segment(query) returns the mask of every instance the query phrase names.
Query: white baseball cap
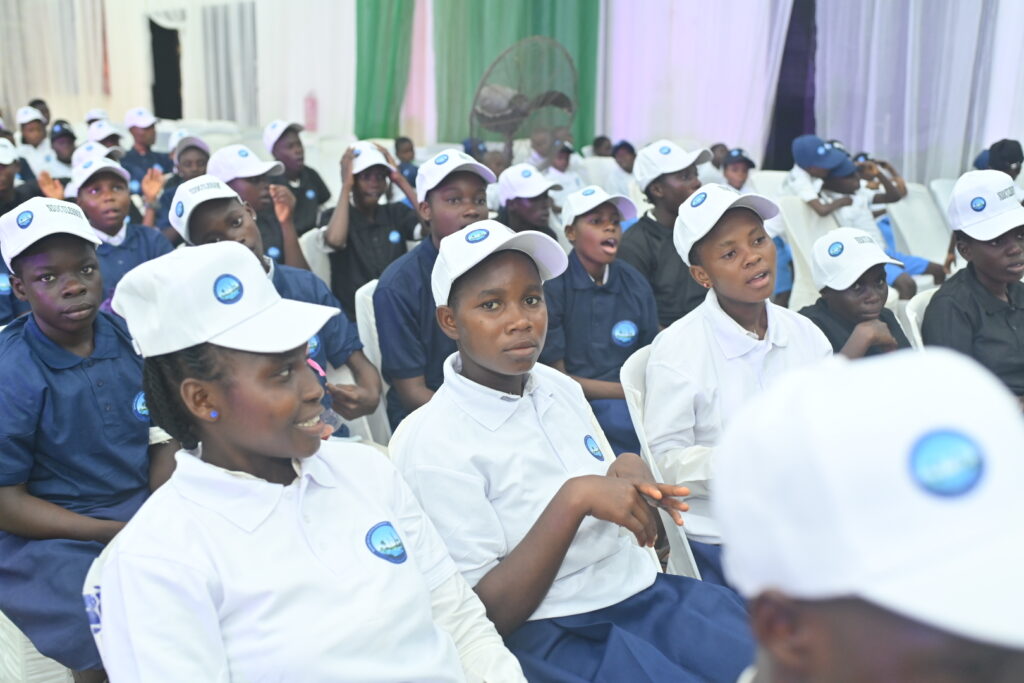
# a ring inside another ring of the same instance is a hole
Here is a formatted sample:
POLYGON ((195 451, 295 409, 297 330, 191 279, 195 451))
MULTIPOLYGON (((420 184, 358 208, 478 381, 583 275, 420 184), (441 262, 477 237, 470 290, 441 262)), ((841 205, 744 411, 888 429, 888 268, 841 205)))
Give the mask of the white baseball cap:
POLYGON ((708 149, 701 149, 689 152, 668 139, 661 139, 646 146, 639 151, 634 163, 633 174, 641 191, 645 191, 651 182, 663 174, 672 173, 688 168, 692 165, 705 163, 713 157, 708 149))
POLYGON ((607 202, 614 204, 620 213, 622 220, 630 220, 637 217, 637 208, 631 199, 622 195, 611 195, 602 188, 596 185, 590 185, 570 194, 565 198, 561 216, 563 226, 568 227, 578 217, 607 202))
POLYGON ((869 269, 880 264, 892 264, 902 267, 902 263, 887 256, 868 233, 854 228, 842 227, 830 231, 816 240, 812 248, 812 275, 816 288, 820 290, 826 287, 839 291, 849 288, 869 269))
POLYGON ((90 124, 87 133, 87 140, 94 142, 101 142, 109 137, 113 135, 120 138, 121 133, 106 119, 99 119, 90 124))
POLYGON ((84 119, 88 122, 99 120, 106 120, 110 118, 106 110, 99 108, 93 108, 86 112, 84 119))
POLYGON ((976 240, 985 241, 992 240, 1017 227, 1024 226, 1024 208, 1015 196, 1014 181, 1007 173, 994 170, 974 170, 963 174, 955 183, 947 212, 950 224, 954 230, 960 230, 976 240))
POLYGON ((111 303, 114 310, 125 318, 136 348, 145 357, 166 354, 203 343, 254 353, 282 353, 306 344, 340 309, 282 298, 251 251, 240 243, 229 241, 176 250, 135 267, 119 281, 111 303))
POLYGON ((37 242, 51 235, 58 234, 70 234, 98 246, 100 242, 82 210, 74 203, 42 197, 32 197, 0 217, 0 250, 8 270, 12 270, 12 260, 37 242))
POLYGON ((521 251, 531 257, 537 266, 543 282, 558 276, 566 269, 568 261, 566 253, 557 241, 538 231, 515 232, 496 220, 484 220, 472 224, 465 228, 442 239, 440 243, 439 253, 431 273, 431 286, 436 306, 447 305, 452 283, 490 255, 498 251, 511 250, 521 251))
POLYGON ((268 153, 273 154, 273 148, 277 141, 287 130, 291 129, 297 132, 304 130, 304 127, 300 123, 281 120, 274 120, 264 128, 262 137, 263 143, 268 153))
POLYGON ((416 181, 416 190, 418 201, 425 201, 427 193, 438 185, 450 174, 461 171, 471 172, 479 176, 488 184, 496 182, 496 177, 490 169, 464 152, 453 148, 449 148, 438 153, 419 168, 416 181))
POLYGON ((145 128, 155 125, 157 119, 150 110, 142 107, 136 107, 128 111, 125 116, 125 127, 131 129, 132 127, 145 128))
POLYGON ((23 106, 18 109, 16 113, 16 124, 21 125, 36 121, 46 124, 46 119, 42 112, 34 107, 28 106, 23 106))
POLYGON ((396 170, 391 164, 387 162, 385 155, 372 143, 367 141, 357 141, 351 147, 353 154, 353 161, 352 170, 353 174, 357 174, 377 165, 386 167, 390 171, 396 170))
POLYGON ((247 147, 241 144, 234 144, 222 148, 213 153, 208 161, 207 172, 226 183, 239 178, 247 179, 267 175, 281 175, 284 171, 284 166, 280 161, 264 162, 247 147))
POLYGON ((1019 649, 1024 648, 1020 616, 1024 606, 1024 584, 1019 580, 1024 548, 1019 541, 1024 535, 1024 424, 1018 403, 1005 386, 969 357, 944 349, 928 348, 923 351, 903 351, 854 362, 837 357, 790 374, 745 404, 728 425, 715 453, 713 510, 722 533, 725 575, 741 595, 751 598, 773 589, 803 601, 856 597, 919 622, 973 640, 1019 649), (909 406, 891 386, 914 386, 916 400, 909 406))
POLYGON ((123 178, 126 183, 130 183, 131 179, 128 171, 117 162, 104 156, 85 160, 81 165, 73 167, 71 178, 64 192, 65 197, 76 198, 80 188, 91 178, 95 175, 102 172, 111 172, 123 178))
POLYGON ((189 220, 193 212, 200 204, 214 199, 233 198, 240 200, 238 194, 222 181, 209 173, 184 182, 179 185, 174 194, 168 216, 171 225, 182 237, 187 244, 192 244, 189 228, 189 220))
POLYGON ((176 160, 177 157, 181 152, 190 147, 194 147, 199 149, 209 155, 211 153, 208 144, 199 137, 191 134, 187 129, 181 128, 172 133, 169 139, 168 144, 171 158, 176 160))
POLYGON ((7 138, 0 138, 0 164, 7 165, 12 164, 20 158, 14 145, 7 138))
POLYGON ((498 178, 498 186, 501 205, 505 205, 509 200, 517 198, 534 198, 552 189, 562 190, 561 185, 551 181, 533 165, 526 163, 520 163, 509 167, 502 172, 498 178))
POLYGON ((763 219, 768 219, 777 215, 779 211, 777 205, 766 197, 754 193, 742 195, 733 188, 718 184, 707 184, 702 187, 680 206, 673 233, 673 242, 684 263, 690 265, 689 256, 694 244, 710 232, 726 211, 733 208, 747 208, 752 210, 763 219))
POLYGON ((75 150, 72 156, 72 168, 77 167, 91 159, 107 157, 117 160, 124 154, 124 149, 118 146, 107 147, 99 142, 91 141, 78 146, 75 150))

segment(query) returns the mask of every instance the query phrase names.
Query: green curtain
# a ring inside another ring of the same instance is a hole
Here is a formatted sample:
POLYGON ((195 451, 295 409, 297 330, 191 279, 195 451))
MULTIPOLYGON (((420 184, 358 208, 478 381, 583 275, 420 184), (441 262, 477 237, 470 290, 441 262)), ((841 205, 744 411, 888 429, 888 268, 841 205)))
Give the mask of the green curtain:
MULTIPOLYGON (((400 114, 409 73, 415 0, 357 0, 356 66, 355 134, 361 139, 376 137, 394 137, 399 134, 400 114)), ((337 68, 351 68, 351 65, 337 65, 337 68)))
MULTIPOLYGON (((469 113, 478 84, 485 71, 499 55, 521 39, 536 35, 550 37, 564 46, 574 62, 577 74, 577 100, 572 133, 579 146, 588 144, 594 133, 600 0, 433 0, 436 93, 438 112, 438 140, 459 141, 470 135, 469 113)), ((526 69, 527 73, 550 73, 540 66, 535 70, 526 69)), ((490 134, 484 139, 501 139, 490 134)))

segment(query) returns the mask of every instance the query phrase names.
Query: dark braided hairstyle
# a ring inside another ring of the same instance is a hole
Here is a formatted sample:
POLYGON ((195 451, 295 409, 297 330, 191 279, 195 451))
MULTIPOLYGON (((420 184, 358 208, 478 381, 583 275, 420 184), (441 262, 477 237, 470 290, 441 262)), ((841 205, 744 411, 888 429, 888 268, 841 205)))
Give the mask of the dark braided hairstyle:
POLYGON ((146 358, 143 367, 143 388, 152 421, 180 442, 183 448, 193 449, 198 446, 199 441, 194 418, 185 406, 180 395, 180 387, 183 380, 189 378, 206 381, 219 381, 225 377, 221 353, 217 347, 207 342, 175 352, 146 358))

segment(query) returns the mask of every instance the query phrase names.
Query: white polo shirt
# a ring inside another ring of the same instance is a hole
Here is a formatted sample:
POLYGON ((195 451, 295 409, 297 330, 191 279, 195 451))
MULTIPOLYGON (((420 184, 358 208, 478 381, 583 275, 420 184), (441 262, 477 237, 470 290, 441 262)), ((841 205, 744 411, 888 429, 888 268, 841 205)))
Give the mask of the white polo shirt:
POLYGON ((687 535, 702 542, 720 542, 717 525, 711 517, 708 489, 711 478, 712 451, 729 419, 741 405, 791 369, 811 364, 832 355, 832 347, 820 329, 804 316, 767 301, 768 328, 764 340, 746 330, 723 311, 712 288, 702 304, 661 332, 654 340, 646 373, 644 424, 649 446, 666 482, 690 486, 692 496, 687 499, 691 510, 684 516, 687 535))
POLYGON ((44 171, 49 171, 52 163, 56 158, 56 154, 53 152, 48 135, 38 146, 33 146, 26 143, 22 143, 18 145, 17 149, 19 157, 24 160, 29 166, 33 173, 37 176, 44 171))
POLYGON ((835 210, 832 214, 840 226, 856 228, 868 233, 883 252, 889 249, 881 231, 878 226, 871 207, 875 197, 879 192, 862 185, 855 194, 849 195, 826 190, 822 193, 827 201, 831 202, 849 196, 852 202, 849 206, 845 206, 835 210))
MULTIPOLYGON (((444 382, 429 402, 405 419, 388 446, 396 463, 447 544, 449 552, 468 583, 473 587, 522 541, 561 486, 571 477, 605 474, 615 457, 577 383, 557 370, 539 364, 531 371, 522 396, 504 394, 473 382, 460 375, 459 353, 455 353, 444 362, 444 382)), ((615 604, 652 585, 657 571, 647 551, 637 546, 628 532, 613 524, 588 516, 581 524, 552 585, 530 620, 585 613, 615 604)))
POLYGON ((430 592, 456 572, 439 536, 397 471, 381 453, 357 444, 325 442, 318 453, 298 463, 296 479, 287 487, 210 465, 182 450, 176 456, 177 468, 169 482, 157 490, 118 536, 101 574, 101 653, 110 679, 116 681, 464 681, 464 676, 452 637, 433 623, 430 592))
POLYGON ((822 179, 813 177, 805 170, 799 166, 795 165, 784 180, 782 186, 783 191, 789 194, 795 195, 805 202, 809 202, 816 199, 820 199, 819 194, 824 183, 822 179))

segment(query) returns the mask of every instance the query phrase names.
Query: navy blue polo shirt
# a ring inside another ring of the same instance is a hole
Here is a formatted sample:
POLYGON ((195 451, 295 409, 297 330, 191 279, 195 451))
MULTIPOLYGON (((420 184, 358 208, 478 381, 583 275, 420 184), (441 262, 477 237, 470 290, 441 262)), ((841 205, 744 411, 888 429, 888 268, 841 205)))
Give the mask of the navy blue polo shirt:
MULTIPOLYGON (((328 362, 336 368, 342 367, 348 360, 352 353, 363 348, 356 326, 343 312, 331 318, 309 342, 309 356, 326 371, 328 362)), ((318 304, 340 309, 340 304, 323 281, 310 271, 274 263, 272 281, 279 294, 286 299, 318 304)))
MULTIPOLYGON (((439 252, 429 237, 389 265, 380 277, 373 299, 381 353, 381 371, 386 381, 424 376, 426 387, 435 392, 443 382, 443 364, 445 359, 457 350, 455 342, 443 333, 436 321, 436 307, 430 285, 431 272, 439 252)), ((388 415, 392 428, 396 427, 409 412, 402 403, 395 388, 388 390, 387 405, 388 415)))
POLYGON ((147 171, 151 168, 156 168, 163 173, 170 173, 174 167, 169 155, 164 153, 156 152, 151 149, 144 155, 140 154, 134 147, 127 151, 119 162, 130 174, 130 189, 133 194, 139 194, 141 190, 141 182, 147 171))
POLYGON ((574 250, 569 255, 569 264, 565 272, 544 284, 549 321, 546 343, 539 359, 547 365, 564 359, 566 371, 571 375, 619 383, 619 372, 625 360, 637 350, 651 343, 659 330, 656 302, 650 285, 637 269, 622 261, 615 261, 609 265, 606 282, 599 287, 587 273, 574 250))
POLYGON ((118 246, 104 243, 97 246, 97 255, 103 280, 103 296, 106 301, 111 297, 120 279, 130 270, 142 263, 171 252, 174 248, 170 243, 157 229, 142 225, 128 224, 126 231, 125 240, 118 246))
POLYGON ((416 180, 418 175, 418 166, 417 166, 410 162, 400 162, 398 166, 399 171, 410 184, 411 186, 415 187, 416 180))
POLYGON ((8 324, 17 317, 30 310, 30 305, 26 302, 19 300, 14 294, 10 281, 10 273, 2 259, 0 259, 0 327, 8 324))
POLYGON ((163 190, 159 199, 159 206, 156 217, 155 227, 160 228, 167 228, 172 227, 169 218, 170 211, 173 203, 173 197, 178 187, 184 182, 180 175, 174 174, 169 177, 166 181, 163 190))
POLYGON ((330 199, 331 195, 330 191, 316 170, 308 166, 304 166, 299 173, 299 177, 293 182, 283 175, 270 177, 270 183, 287 187, 295 197, 296 201, 292 218, 298 236, 323 223, 318 221, 320 213, 320 206, 330 199))
POLYGON ((0 333, 0 466, 0 486, 25 484, 30 494, 82 514, 128 499, 148 489, 148 444, 150 419, 142 389, 142 358, 134 352, 126 326, 114 316, 100 312, 94 326, 95 350, 85 359, 65 350, 43 334, 32 315, 21 317, 0 333))

